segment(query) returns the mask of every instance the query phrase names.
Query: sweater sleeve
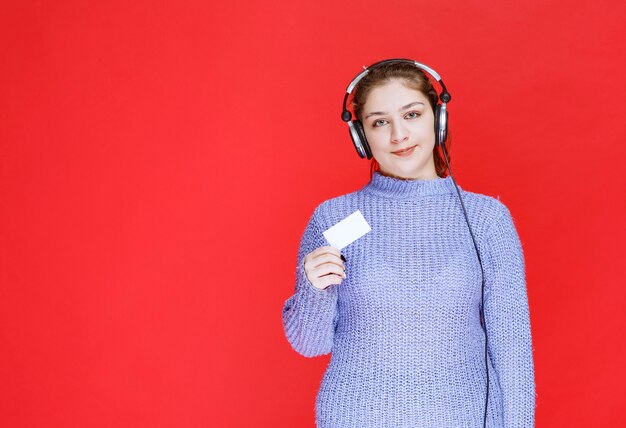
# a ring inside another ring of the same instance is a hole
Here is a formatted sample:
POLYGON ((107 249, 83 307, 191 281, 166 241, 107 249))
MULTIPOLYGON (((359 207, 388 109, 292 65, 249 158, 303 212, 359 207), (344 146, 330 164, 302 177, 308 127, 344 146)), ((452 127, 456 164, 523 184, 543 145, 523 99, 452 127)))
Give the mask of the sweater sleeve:
POLYGON ((486 323, 488 344, 488 353, 503 392, 504 428, 525 428, 534 427, 535 397, 534 369, 528 300, 527 296, 524 257, 521 243, 509 210, 504 204, 500 204, 500 215, 491 226, 486 239, 484 267, 485 273, 485 307, 484 314, 486 323))
POLYGON ((306 255, 318 247, 328 245, 323 236, 318 224, 319 206, 313 214, 308 223, 301 238, 297 259, 295 277, 295 290, 293 295, 287 299, 283 306, 282 313, 282 322, 287 339, 295 351, 306 357, 313 357, 330 353, 332 348, 334 334, 337 317, 337 290, 335 285, 331 285, 327 288, 322 290, 313 286, 306 275, 304 268, 304 259, 306 255))

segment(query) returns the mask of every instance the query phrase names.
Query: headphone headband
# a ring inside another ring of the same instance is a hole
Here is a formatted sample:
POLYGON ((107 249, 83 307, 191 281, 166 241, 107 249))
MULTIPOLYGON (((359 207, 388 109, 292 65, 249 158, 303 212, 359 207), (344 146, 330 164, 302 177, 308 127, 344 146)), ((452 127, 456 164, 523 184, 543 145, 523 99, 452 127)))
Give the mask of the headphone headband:
POLYGON ((400 58, 395 59, 389 59, 377 62, 364 69, 364 71, 358 74, 349 85, 347 89, 347 93, 351 93, 354 88, 363 77, 373 68, 377 67, 386 63, 395 62, 408 62, 414 65, 418 68, 426 72, 432 76, 435 80, 441 84, 441 78, 439 74, 433 69, 426 65, 413 60, 406 59, 400 58))
POLYGON ((346 115, 347 110, 346 106, 348 97, 362 78, 366 75, 373 69, 385 64, 393 62, 406 62, 411 64, 430 75, 435 80, 438 82, 442 89, 441 95, 439 97, 444 104, 451 100, 451 96, 448 92, 442 79, 436 71, 430 67, 424 64, 410 59, 400 58, 393 58, 380 61, 373 64, 366 68, 353 79, 347 87, 343 102, 342 120, 347 122, 351 120, 351 116, 346 115))

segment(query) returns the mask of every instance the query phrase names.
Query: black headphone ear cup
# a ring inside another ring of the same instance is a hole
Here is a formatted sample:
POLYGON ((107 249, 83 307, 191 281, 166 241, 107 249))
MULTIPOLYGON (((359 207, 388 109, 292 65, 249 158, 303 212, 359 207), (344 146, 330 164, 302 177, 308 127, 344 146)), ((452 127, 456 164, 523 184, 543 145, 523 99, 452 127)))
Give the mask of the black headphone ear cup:
POLYGON ((360 120, 354 120, 354 125, 358 135, 366 157, 368 158, 366 159, 371 159, 372 155, 370 147, 368 142, 367 141, 362 123, 360 120))
POLYGON ((435 143, 435 147, 439 147, 441 145, 440 140, 440 132, 439 127, 441 110, 441 106, 437 103, 434 113, 434 121, 435 143))
POLYGON ((441 130, 440 145, 444 145, 445 144, 447 140, 448 118, 448 113, 446 109, 441 110, 441 114, 439 122, 441 130))
POLYGON ((349 126, 349 133, 354 146, 360 158, 365 158, 366 154, 360 135, 358 127, 357 121, 348 121, 347 123, 349 126))
POLYGON ((358 155, 362 158, 372 159, 372 154, 368 143, 365 134, 362 124, 359 120, 348 121, 350 135, 358 155))
POLYGON ((445 143, 447 136, 447 110, 442 108, 442 106, 438 104, 435 110, 435 146, 437 147, 441 146, 445 143))

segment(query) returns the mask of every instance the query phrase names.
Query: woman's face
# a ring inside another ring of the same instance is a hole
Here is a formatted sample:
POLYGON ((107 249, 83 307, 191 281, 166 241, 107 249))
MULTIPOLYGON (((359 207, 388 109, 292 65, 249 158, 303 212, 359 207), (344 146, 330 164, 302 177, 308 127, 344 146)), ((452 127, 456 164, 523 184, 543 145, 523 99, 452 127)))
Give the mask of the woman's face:
POLYGON ((405 179, 433 179, 437 178, 433 155, 435 141, 434 122, 434 114, 427 97, 419 91, 407 87, 399 80, 394 80, 385 84, 372 89, 363 108, 363 127, 373 156, 380 165, 380 172, 385 175, 405 179), (407 152, 403 153, 397 151, 410 148, 407 152))

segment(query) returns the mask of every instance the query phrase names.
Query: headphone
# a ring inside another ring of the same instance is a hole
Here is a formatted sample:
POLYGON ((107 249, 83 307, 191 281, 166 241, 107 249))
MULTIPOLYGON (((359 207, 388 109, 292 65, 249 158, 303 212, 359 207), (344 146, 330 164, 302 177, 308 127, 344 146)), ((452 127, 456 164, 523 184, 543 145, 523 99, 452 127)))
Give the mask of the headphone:
POLYGON ((486 324, 484 313, 484 270, 478 248, 467 214, 462 197, 451 170, 445 144, 447 136, 447 125, 448 121, 447 104, 451 98, 439 74, 431 68, 414 60, 398 58, 380 61, 373 64, 357 75, 348 86, 343 101, 343 110, 340 118, 348 124, 351 138, 358 153, 361 158, 372 159, 372 154, 361 121, 357 118, 353 121, 351 112, 347 110, 346 105, 348 97, 362 78, 373 69, 383 64, 394 62, 405 62, 413 65, 431 76, 440 84, 442 91, 439 97, 440 102, 435 109, 435 147, 441 147, 443 155, 457 192, 480 265, 482 275, 480 316, 481 326, 485 335, 486 396, 484 411, 484 420, 483 427, 486 427, 487 409, 489 394, 489 370, 487 357, 488 349, 488 342, 486 324))
POLYGON ((433 69, 424 64, 412 60, 401 58, 395 58, 377 62, 366 68, 354 78, 348 86, 343 101, 343 105, 341 119, 348 124, 350 136, 358 154, 362 158, 372 159, 372 152, 366 138, 362 122, 358 118, 352 119, 352 113, 348 111, 346 106, 348 98, 360 80, 373 69, 385 64, 396 62, 405 62, 415 66, 432 77, 440 84, 442 91, 439 97, 440 102, 437 103, 434 114, 435 138, 435 147, 439 147, 444 145, 447 137, 447 125, 448 121, 447 104, 451 99, 451 95, 447 90, 439 74, 433 69))

